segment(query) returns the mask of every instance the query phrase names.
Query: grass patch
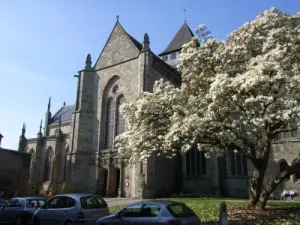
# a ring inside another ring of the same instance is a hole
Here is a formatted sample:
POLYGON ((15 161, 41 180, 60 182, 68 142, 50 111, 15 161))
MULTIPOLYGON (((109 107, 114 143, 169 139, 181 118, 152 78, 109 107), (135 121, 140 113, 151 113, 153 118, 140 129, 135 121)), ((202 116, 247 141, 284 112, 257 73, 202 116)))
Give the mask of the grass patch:
MULTIPOLYGON (((230 223, 228 224, 244 224, 251 225, 249 224, 270 225, 293 225, 300 224, 300 202, 274 201, 269 201, 267 207, 265 211, 247 210, 246 208, 247 204, 247 200, 227 199, 205 198, 174 198, 168 200, 173 200, 177 201, 182 202, 188 205, 201 219, 204 225, 210 225, 218 223, 219 213, 219 206, 221 202, 226 201, 228 207, 228 211, 230 223)), ((121 206, 115 206, 110 208, 110 212, 115 212, 122 208, 121 206)))

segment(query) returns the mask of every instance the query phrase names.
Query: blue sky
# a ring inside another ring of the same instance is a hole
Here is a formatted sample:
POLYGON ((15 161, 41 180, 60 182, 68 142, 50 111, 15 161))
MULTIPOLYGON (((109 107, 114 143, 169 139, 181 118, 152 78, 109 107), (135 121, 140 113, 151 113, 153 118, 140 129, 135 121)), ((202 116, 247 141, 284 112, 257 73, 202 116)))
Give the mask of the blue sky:
POLYGON ((82 1, 64 0, 39 1, 35 0, 0 0, 0 94, 1 98, 0 119, 0 131, 3 135, 2 147, 16 149, 18 145, 18 138, 21 133, 22 123, 26 123, 27 127, 26 138, 36 137, 41 119, 44 119, 47 106, 48 98, 52 96, 52 113, 56 112, 62 105, 65 100, 67 104, 73 104, 75 100, 76 88, 76 79, 72 76, 83 68, 86 55, 90 53, 94 62, 99 55, 116 21, 116 16, 120 15, 120 21, 126 31, 138 40, 141 41, 145 32, 149 33, 152 50, 156 53, 163 51, 184 21, 183 7, 187 10, 187 22, 193 31, 199 24, 206 24, 216 38, 225 40, 228 33, 234 30, 247 21, 253 20, 257 14, 273 6, 290 13, 300 12, 300 0, 179 0, 86 0, 82 1))

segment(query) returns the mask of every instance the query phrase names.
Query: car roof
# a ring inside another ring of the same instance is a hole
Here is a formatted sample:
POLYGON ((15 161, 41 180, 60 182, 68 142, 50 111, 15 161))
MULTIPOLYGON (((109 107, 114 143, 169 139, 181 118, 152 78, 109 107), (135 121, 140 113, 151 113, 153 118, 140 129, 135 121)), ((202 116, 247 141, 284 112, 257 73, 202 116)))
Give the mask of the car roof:
POLYGON ((88 196, 98 196, 93 194, 79 193, 70 193, 68 194, 62 194, 56 195, 53 197, 60 196, 58 197, 63 196, 64 196, 76 198, 88 196))
POLYGON ((143 200, 145 201, 141 201, 130 204, 131 205, 140 204, 138 203, 147 204, 158 204, 167 206, 177 204, 183 204, 185 203, 169 200, 143 200))
POLYGON ((45 200, 45 198, 43 197, 16 197, 11 199, 16 199, 31 200, 45 200))

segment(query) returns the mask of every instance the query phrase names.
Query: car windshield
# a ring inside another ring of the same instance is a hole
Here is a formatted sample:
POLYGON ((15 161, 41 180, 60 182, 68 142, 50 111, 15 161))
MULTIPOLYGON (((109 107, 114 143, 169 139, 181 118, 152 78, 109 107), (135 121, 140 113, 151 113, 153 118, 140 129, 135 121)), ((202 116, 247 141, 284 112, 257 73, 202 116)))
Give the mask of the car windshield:
POLYGON ((27 200, 26 201, 26 207, 29 208, 38 208, 44 205, 45 204, 45 200, 41 199, 29 199, 27 200))
POLYGON ((170 205, 167 207, 169 212, 175 217, 178 218, 184 218, 196 216, 194 212, 188 207, 184 204, 172 204, 174 205, 170 205))
POLYGON ((80 200, 82 208, 87 209, 106 208, 107 206, 106 202, 100 197, 98 196, 83 196, 85 197, 81 197, 80 200))

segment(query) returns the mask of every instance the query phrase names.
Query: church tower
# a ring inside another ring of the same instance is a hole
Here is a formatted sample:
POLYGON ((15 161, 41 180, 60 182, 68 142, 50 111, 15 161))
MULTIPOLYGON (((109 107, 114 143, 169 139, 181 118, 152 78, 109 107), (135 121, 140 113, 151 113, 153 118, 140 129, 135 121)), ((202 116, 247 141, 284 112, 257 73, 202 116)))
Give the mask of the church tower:
POLYGON ((174 37, 165 50, 160 53, 159 56, 161 59, 174 68, 176 68, 178 61, 178 57, 183 45, 191 41, 194 36, 193 32, 191 30, 185 21, 184 23, 178 31, 174 37))

